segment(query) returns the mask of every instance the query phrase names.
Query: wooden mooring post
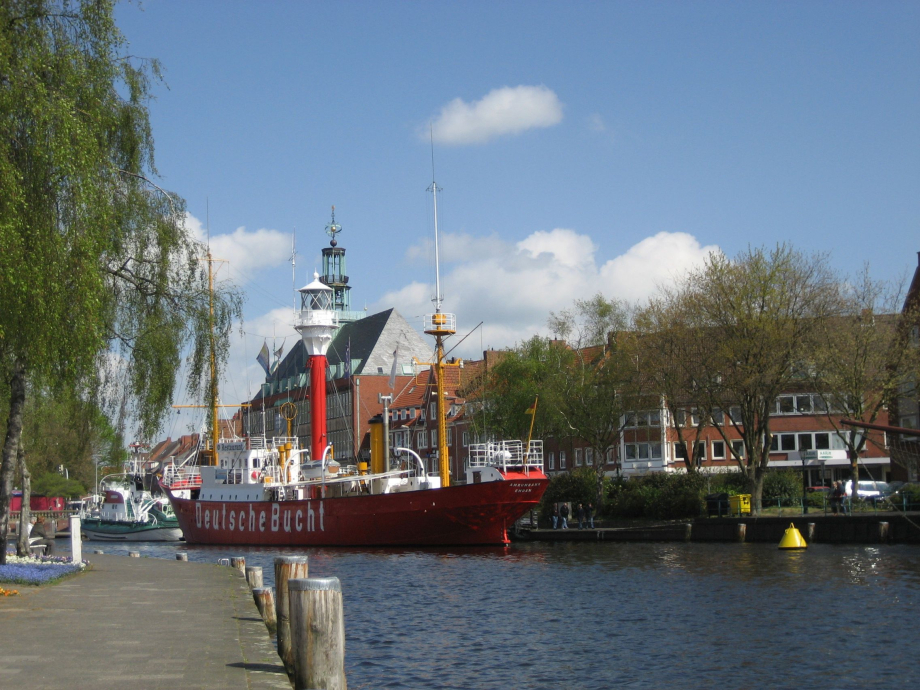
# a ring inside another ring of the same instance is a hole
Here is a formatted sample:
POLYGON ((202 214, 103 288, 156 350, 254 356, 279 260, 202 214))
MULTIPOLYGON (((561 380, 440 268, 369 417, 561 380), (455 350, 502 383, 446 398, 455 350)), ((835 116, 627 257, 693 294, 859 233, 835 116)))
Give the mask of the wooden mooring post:
POLYGON ((263 569, 259 566, 245 566, 245 574, 247 582, 251 590, 263 587, 263 569))
POLYGON ((348 690, 344 670, 344 652, 345 640, 342 595, 340 581, 335 577, 292 579, 288 581, 291 637, 294 666, 294 688, 315 688, 325 690, 348 690))
POLYGON ((272 587, 260 587, 251 589, 255 603, 270 634, 275 634, 277 627, 276 618, 275 599, 272 587))
POLYGON ((288 583, 289 579, 302 579, 308 577, 308 558, 304 556, 285 556, 275 558, 274 562, 275 574, 275 597, 278 653, 289 675, 293 674, 293 661, 290 636, 291 632, 289 610, 288 583))
POLYGON ((238 569, 241 573, 245 575, 245 571, 246 567, 245 562, 245 557, 231 557, 230 562, 231 567, 238 569))
POLYGON ((188 560, 188 556, 187 552, 177 552, 175 555, 177 561, 182 561, 187 562, 188 560))

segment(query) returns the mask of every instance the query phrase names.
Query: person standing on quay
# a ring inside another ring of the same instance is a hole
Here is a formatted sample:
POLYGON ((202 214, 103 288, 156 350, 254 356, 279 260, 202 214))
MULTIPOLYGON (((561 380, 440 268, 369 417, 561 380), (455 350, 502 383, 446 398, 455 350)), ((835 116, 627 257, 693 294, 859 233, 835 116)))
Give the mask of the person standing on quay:
POLYGON ((832 488, 829 501, 831 506, 832 514, 836 516, 839 512, 844 493, 840 482, 834 481, 832 484, 832 488))
POLYGON ((558 504, 554 504, 552 514, 552 522, 553 530, 556 530, 558 526, 559 515, 559 511, 558 504))
POLYGON ((569 513, 568 503, 563 503, 561 507, 559 512, 561 520, 561 529, 568 529, 567 520, 569 513))
POLYGON ((576 512, 576 516, 578 520, 579 530, 584 529, 585 523, 585 510, 582 503, 579 503, 576 512))
POLYGON ((589 503, 586 510, 586 514, 590 530, 595 528, 594 523, 594 511, 593 504, 589 503))

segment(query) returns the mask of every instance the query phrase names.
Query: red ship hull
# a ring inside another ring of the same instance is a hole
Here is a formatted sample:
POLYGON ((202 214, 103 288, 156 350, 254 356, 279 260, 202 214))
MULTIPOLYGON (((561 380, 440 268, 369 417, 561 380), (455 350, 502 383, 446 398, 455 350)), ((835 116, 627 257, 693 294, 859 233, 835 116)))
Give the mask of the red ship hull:
POLYGON ((549 482, 541 471, 505 473, 505 480, 399 493, 278 502, 264 501, 205 501, 169 496, 187 542, 193 544, 296 546, 500 545, 508 543, 507 529, 524 513, 538 504, 549 482))

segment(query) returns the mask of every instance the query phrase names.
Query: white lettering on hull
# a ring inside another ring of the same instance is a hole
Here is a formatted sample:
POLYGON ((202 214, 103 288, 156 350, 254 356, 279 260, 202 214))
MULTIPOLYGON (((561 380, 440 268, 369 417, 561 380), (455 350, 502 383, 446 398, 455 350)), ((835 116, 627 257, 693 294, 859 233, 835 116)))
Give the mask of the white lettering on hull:
POLYGON ((311 501, 306 501, 305 512, 302 508, 294 509, 274 502, 268 514, 265 510, 256 511, 252 504, 248 504, 248 516, 245 508, 236 513, 232 506, 228 516, 227 505, 223 504, 220 508, 203 508, 199 502, 195 503, 195 526, 206 531, 226 531, 255 532, 257 528, 259 532, 311 532, 316 531, 317 513, 319 517, 319 531, 325 531, 325 518, 324 501, 320 500, 318 511, 314 510, 311 501))

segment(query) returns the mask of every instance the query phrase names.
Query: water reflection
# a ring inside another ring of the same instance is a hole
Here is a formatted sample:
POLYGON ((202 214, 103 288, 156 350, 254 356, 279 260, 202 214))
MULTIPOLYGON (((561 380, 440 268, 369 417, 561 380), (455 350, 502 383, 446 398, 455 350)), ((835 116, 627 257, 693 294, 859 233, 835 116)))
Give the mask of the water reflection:
POLYGON ((278 549, 203 547, 180 545, 100 545, 108 554, 139 549, 143 555, 173 558, 176 551, 188 550, 190 560, 213 562, 219 558, 244 555, 249 565, 263 565, 266 584, 271 584, 275 555, 307 554, 312 575, 338 575, 345 595, 348 679, 350 688, 531 688, 540 689, 683 686, 799 687, 803 678, 821 687, 832 668, 835 687, 861 687, 884 680, 898 687, 920 686, 920 672, 912 662, 915 612, 920 604, 920 549, 906 546, 811 546, 805 551, 783 551, 765 544, 652 544, 564 543, 515 545, 511 548, 413 549, 278 549))

